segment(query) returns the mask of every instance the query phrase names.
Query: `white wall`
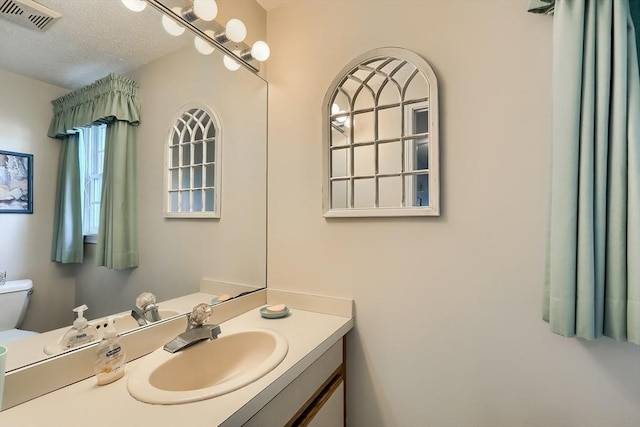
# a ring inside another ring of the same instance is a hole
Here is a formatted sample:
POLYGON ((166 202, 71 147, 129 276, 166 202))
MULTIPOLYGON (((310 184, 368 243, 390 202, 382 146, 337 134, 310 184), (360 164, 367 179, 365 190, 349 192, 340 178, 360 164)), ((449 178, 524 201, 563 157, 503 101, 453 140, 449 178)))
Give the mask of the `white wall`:
POLYGON ((526 14, 526 0, 447 1, 353 1, 309 0, 285 2, 267 13, 268 40, 273 51, 269 63, 269 210, 268 285, 275 288, 354 298, 356 303, 356 328, 348 337, 348 425, 353 426, 637 426, 640 421, 640 348, 606 338, 591 342, 555 336, 541 319, 541 310, 550 161, 552 17, 526 14), (330 82, 344 65, 367 50, 385 46, 407 47, 423 56, 432 65, 440 83, 442 215, 438 218, 324 220, 322 216, 321 102, 330 82))
POLYGON ((21 328, 29 330, 42 331, 68 324, 68 314, 74 306, 75 266, 54 264, 50 260, 56 178, 60 144, 58 140, 46 137, 53 111, 50 101, 66 93, 66 89, 54 86, 0 69, 0 150, 34 154, 34 214, 20 214, 6 213, 0 214, 0 270, 7 271, 7 280, 32 279, 34 283, 34 290, 26 316, 21 328))

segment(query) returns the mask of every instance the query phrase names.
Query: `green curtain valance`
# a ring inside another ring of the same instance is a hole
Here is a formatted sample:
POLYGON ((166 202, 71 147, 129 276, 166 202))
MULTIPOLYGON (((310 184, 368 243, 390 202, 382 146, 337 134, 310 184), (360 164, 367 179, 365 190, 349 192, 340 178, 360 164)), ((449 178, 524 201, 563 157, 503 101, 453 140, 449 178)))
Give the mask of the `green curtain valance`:
POLYGON ((74 128, 90 125, 97 122, 107 122, 115 120, 125 121, 133 125, 138 125, 140 118, 140 104, 138 94, 138 83, 122 75, 113 73, 85 87, 69 93, 52 101, 54 113, 48 133, 48 137, 63 138, 70 133, 74 133, 74 128))

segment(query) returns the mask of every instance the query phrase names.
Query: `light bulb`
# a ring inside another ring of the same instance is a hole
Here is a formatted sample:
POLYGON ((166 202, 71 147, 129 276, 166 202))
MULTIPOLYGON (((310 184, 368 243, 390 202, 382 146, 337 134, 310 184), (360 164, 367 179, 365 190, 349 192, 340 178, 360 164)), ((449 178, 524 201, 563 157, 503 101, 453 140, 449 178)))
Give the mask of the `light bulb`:
MULTIPOLYGON (((209 55, 215 50, 213 46, 206 41, 200 37, 196 36, 194 39, 194 45, 196 49, 199 52, 204 55, 209 55)), ((211 30, 206 30, 205 32, 208 36, 213 37, 215 33, 211 30)))
POLYGON ((135 12, 139 12, 144 10, 147 6, 147 2, 144 0, 121 0, 124 5, 130 10, 135 12))
POLYGON ((331 114, 334 115, 339 113, 340 112, 340 108, 337 103, 333 103, 331 109, 331 114))
MULTIPOLYGON (((185 30, 184 26, 179 24, 167 15, 162 15, 162 23, 164 30, 171 35, 175 36, 179 36, 183 34, 185 30)), ((181 14, 181 9, 177 7, 172 9, 172 11, 179 15, 181 14)))
POLYGON ((239 69, 240 68, 240 64, 236 61, 228 56, 229 55, 224 55, 223 59, 223 63, 226 68, 231 71, 235 71, 239 69))
POLYGON ((233 18, 228 21, 225 28, 225 34, 228 39, 238 43, 243 41, 246 37, 247 32, 244 24, 241 20, 233 18))
POLYGON ((200 19, 207 21, 212 21, 216 17, 218 12, 218 8, 217 4, 215 0, 194 0, 193 5, 193 11, 196 16, 200 19))
POLYGON ((267 43, 263 41, 256 41, 253 45, 251 49, 251 55, 257 60, 261 62, 265 61, 269 58, 270 54, 270 49, 267 43))

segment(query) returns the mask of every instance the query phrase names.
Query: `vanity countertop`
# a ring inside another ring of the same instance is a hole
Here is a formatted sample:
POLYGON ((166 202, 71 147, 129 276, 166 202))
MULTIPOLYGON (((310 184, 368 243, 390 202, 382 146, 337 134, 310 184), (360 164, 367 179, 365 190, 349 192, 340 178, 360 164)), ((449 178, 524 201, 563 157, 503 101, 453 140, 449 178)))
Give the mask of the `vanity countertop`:
POLYGON ((353 327, 353 318, 340 315, 320 313, 293 308, 288 316, 280 319, 266 319, 261 317, 258 307, 220 324, 223 334, 250 328, 268 328, 279 332, 287 338, 289 347, 286 357, 277 367, 258 380, 236 391, 207 400, 179 405, 154 405, 141 402, 131 397, 127 390, 128 376, 142 359, 132 361, 127 364, 124 378, 104 386, 97 386, 95 376, 1 412, 0 423, 3 427, 22 427, 50 425, 63 425, 67 427, 104 426, 175 426, 189 424, 208 426, 238 426, 243 424, 353 327))

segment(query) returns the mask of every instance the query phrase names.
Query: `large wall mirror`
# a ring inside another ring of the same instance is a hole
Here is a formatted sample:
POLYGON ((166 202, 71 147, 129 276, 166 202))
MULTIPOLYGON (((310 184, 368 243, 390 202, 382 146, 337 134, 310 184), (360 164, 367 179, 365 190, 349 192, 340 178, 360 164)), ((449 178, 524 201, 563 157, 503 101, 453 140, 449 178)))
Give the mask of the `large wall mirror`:
MULTIPOLYGON (((138 222, 140 257, 138 268, 120 271, 95 267, 95 245, 85 243, 85 259, 82 265, 54 265, 42 254, 41 264, 75 286, 71 297, 55 302, 55 279, 25 267, 23 276, 8 279, 34 279, 34 292, 25 323, 30 325, 49 325, 51 330, 71 326, 74 316, 71 308, 85 304, 90 308, 85 314, 89 320, 129 311, 135 307, 136 298, 143 292, 152 292, 165 310, 161 302, 198 292, 202 278, 222 284, 227 293, 237 284, 245 292, 266 287, 266 247, 267 81, 249 69, 227 70, 217 49, 209 55, 202 55, 194 48, 193 37, 188 31, 178 38, 162 32, 160 12, 151 6, 138 13, 131 12, 117 0, 37 0, 41 4, 63 14, 48 30, 34 37, 31 30, 0 18, 2 57, 8 59, 30 56, 29 50, 10 44, 17 39, 26 37, 46 48, 47 43, 56 43, 55 32, 70 32, 65 26, 71 23, 78 24, 78 16, 86 22, 74 30, 78 53, 69 52, 67 61, 78 61, 76 78, 65 76, 56 84, 70 91, 91 83, 83 74, 82 49, 100 49, 100 45, 117 44, 120 49, 128 49, 128 42, 144 45, 149 56, 131 70, 109 69, 99 64, 100 78, 116 71, 139 82, 142 111, 138 134, 138 222), (176 113, 191 103, 198 103, 215 112, 224 136, 221 171, 222 192, 219 218, 166 218, 165 213, 165 175, 167 142, 176 113), (105 19, 112 24, 100 43, 88 35, 103 30, 105 19), (151 28, 160 29, 160 33, 145 34, 151 28), (161 47, 171 46, 169 53, 161 47)), ((28 218, 0 217, 3 235, 17 220, 25 227, 38 227, 37 222, 52 223, 53 206, 48 207, 36 200, 34 215, 28 218)), ((9 371, 48 357, 42 350, 19 359, 10 357, 7 362, 9 371)), ((57 158, 48 159, 35 153, 36 179, 55 181, 57 176, 42 177, 44 162, 57 162, 57 158)), ((0 254, 6 264, 16 260, 9 248, 2 248, 0 254)), ((221 14, 233 15, 233 3, 220 1, 221 14)), ((32 244, 50 247, 51 235, 41 235, 32 244)), ((4 60, 0 64, 3 70, 33 79, 34 75, 8 68, 4 60)), ((44 136, 42 144, 55 144, 59 142, 44 136)), ((171 0, 168 5, 175 8, 179 0, 171 0)), ((48 109, 51 99, 41 99, 48 109)), ((45 60, 36 67, 48 67, 45 60)), ((38 326, 37 332, 45 332, 45 328, 38 326)), ((28 257, 27 247, 21 257, 28 257)), ((113 55, 112 48, 104 56, 113 55)))

